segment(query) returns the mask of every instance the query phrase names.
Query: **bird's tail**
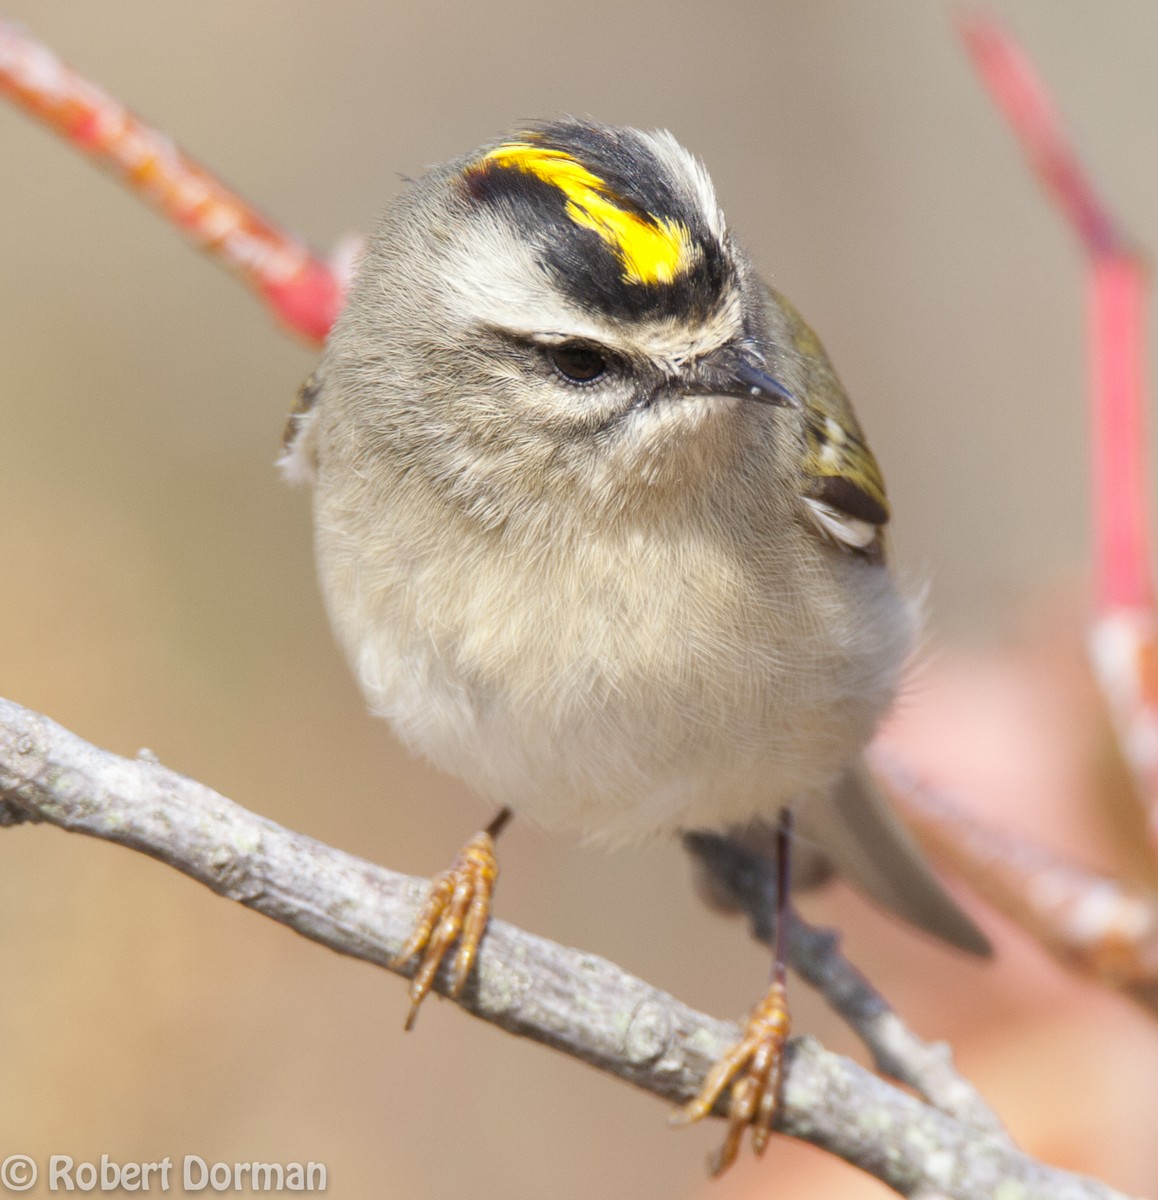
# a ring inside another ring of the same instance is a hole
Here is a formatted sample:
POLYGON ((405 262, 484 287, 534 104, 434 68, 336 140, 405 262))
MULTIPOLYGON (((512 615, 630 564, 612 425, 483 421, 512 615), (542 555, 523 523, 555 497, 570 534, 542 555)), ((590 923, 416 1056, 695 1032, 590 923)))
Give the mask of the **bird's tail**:
POLYGON ((817 846, 839 874, 872 899, 914 925, 964 951, 984 956, 993 952, 988 940, 935 876, 914 838, 890 809, 863 762, 846 772, 826 796, 811 798, 797 810, 797 827, 800 838, 817 846))

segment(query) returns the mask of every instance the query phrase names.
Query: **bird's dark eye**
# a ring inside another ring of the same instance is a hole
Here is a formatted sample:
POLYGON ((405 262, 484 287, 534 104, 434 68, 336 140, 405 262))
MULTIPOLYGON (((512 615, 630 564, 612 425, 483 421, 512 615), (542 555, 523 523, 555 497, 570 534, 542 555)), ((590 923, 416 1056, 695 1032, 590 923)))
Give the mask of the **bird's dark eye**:
POLYGON ((554 369, 569 382, 583 384, 595 382, 605 374, 608 368, 608 361, 605 355, 591 345, 581 342, 566 342, 546 348, 547 357, 554 369))

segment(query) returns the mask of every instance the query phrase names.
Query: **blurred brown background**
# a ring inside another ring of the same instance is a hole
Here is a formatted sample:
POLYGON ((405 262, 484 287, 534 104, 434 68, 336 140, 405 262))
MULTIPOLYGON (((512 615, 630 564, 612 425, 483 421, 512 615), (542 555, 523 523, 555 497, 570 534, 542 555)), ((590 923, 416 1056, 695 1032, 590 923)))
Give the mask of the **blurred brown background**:
MULTIPOLYGON (((1073 627, 1088 539, 1080 259, 1036 191, 954 39, 949 6, 916 0, 723 0, 628 6, 620 0, 317 4, 290 0, 188 5, 9 0, 3 8, 276 216, 324 247, 367 226, 400 181, 524 118, 570 112, 673 131, 708 162, 734 229, 821 332, 855 398, 891 485, 898 559, 912 579, 931 579, 931 645, 940 649, 905 702, 900 740, 1003 819, 1104 858, 1113 848, 1081 781, 1090 728, 1073 627)), ((407 757, 365 712, 327 630, 313 578, 306 494, 282 488, 272 469, 285 412, 315 353, 288 342, 243 291, 60 142, 0 105, 0 564, 0 691, 127 755, 143 747, 251 808, 348 850, 414 874, 439 870, 484 814, 462 787, 407 757)), ((326 1161, 332 1197, 501 1197, 884 1196, 884 1191, 820 1154, 782 1142, 706 1194, 701 1163, 719 1128, 672 1133, 657 1102, 432 1002, 407 1038, 400 981, 321 950, 137 855, 40 828, 0 832, 0 1154, 326 1161)), ((847 927, 849 950, 924 1034, 954 1039, 961 1061, 1031 1150, 1143 1193, 1158 1186, 1158 1143, 1152 1138, 1158 1035, 1124 1003, 1069 983, 1024 939, 983 914, 1003 950, 994 968, 957 961, 835 891, 808 910, 847 927)), ((739 929, 700 911, 672 845, 606 855, 516 826, 506 842, 499 914, 603 955, 715 1014, 742 1014, 763 987, 767 963, 739 929)), ((1146 246, 1158 247, 1158 9, 1149 1, 1007 0, 992 6, 1024 41, 1060 98, 1082 152, 1123 221, 1146 246)), ((852 1040, 798 987, 798 1024, 848 1051, 852 1040)))

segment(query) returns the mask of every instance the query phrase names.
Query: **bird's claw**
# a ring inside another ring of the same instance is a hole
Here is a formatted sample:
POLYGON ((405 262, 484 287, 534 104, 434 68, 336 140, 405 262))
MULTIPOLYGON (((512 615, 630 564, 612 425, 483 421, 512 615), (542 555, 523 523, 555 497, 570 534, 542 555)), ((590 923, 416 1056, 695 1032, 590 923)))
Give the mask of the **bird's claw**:
POLYGON ((753 1150, 760 1156, 767 1145, 779 1103, 783 1053, 790 1026, 790 1017, 784 983, 778 979, 752 1012, 742 1040, 731 1048, 712 1068, 697 1096, 672 1114, 671 1121, 677 1125, 691 1124, 710 1114, 726 1088, 731 1084, 731 1094, 727 1115, 728 1127, 724 1142, 711 1161, 711 1174, 718 1177, 733 1164, 738 1154, 745 1130, 751 1125, 753 1150))
POLYGON ((411 981, 409 991, 411 1006, 405 1025, 406 1030, 413 1028, 421 1003, 430 991, 439 968, 457 940, 449 994, 453 997, 460 995, 476 959, 478 948, 488 921, 492 895, 499 872, 493 837, 489 830, 478 833, 463 847, 450 868, 433 879, 409 940, 390 964, 394 969, 401 968, 418 955, 422 957, 411 981))

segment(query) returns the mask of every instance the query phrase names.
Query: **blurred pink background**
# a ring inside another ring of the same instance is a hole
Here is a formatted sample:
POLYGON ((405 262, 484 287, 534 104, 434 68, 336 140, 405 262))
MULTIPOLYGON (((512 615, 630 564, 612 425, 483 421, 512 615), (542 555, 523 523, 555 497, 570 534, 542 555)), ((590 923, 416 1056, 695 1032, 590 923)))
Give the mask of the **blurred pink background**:
MULTIPOLYGON (((1080 257, 1039 196, 954 40, 950 6, 906 0, 739 0, 647 6, 445 0, 424 5, 250 0, 223 6, 9 0, 4 9, 269 211, 324 247, 368 225, 401 180, 525 118, 570 112, 673 131, 709 165, 735 231, 819 330, 854 398, 891 485, 897 561, 914 585, 930 581, 929 641, 891 736, 980 810, 1098 862, 1111 862, 1129 835, 1093 787, 1101 727, 1081 671, 1079 622, 1088 536, 1080 257)), ((285 412, 316 354, 288 341, 240 289, 62 144, 0 106, 0 380, 0 563, 0 691, 127 755, 141 748, 274 819, 393 868, 426 875, 441 868, 485 813, 463 787, 408 757, 365 711, 327 630, 313 578, 306 493, 284 489, 272 470, 285 412)), ((656 1101, 433 1002, 408 1038, 401 981, 324 951, 129 851, 28 827, 0 832, 0 1154, 326 1162, 332 1197, 590 1197, 883 1197, 885 1190, 818 1152, 777 1139, 765 1158, 708 1187, 702 1165, 721 1128, 671 1132, 656 1101)), ((923 1035, 952 1040, 961 1063, 1029 1151, 1140 1193, 1158 1191, 1158 1143, 1153 1135, 1158 1028, 1123 1001, 1068 980, 1016 931, 979 909, 1001 950, 995 966, 967 963, 895 926, 839 888, 805 905, 808 915, 843 926, 848 950, 923 1035)), ((604 854, 516 825, 506 839, 497 912, 540 933, 602 954, 711 1013, 740 1016, 764 987, 766 960, 741 929, 700 910, 674 845, 604 854)), ((1144 0, 1099 6, 1008 0, 990 5, 1022 39, 1059 97, 1081 151, 1124 224, 1148 247, 1158 247, 1157 8, 1144 0)), ((797 1027, 855 1054, 854 1040, 797 984, 797 1027)))

